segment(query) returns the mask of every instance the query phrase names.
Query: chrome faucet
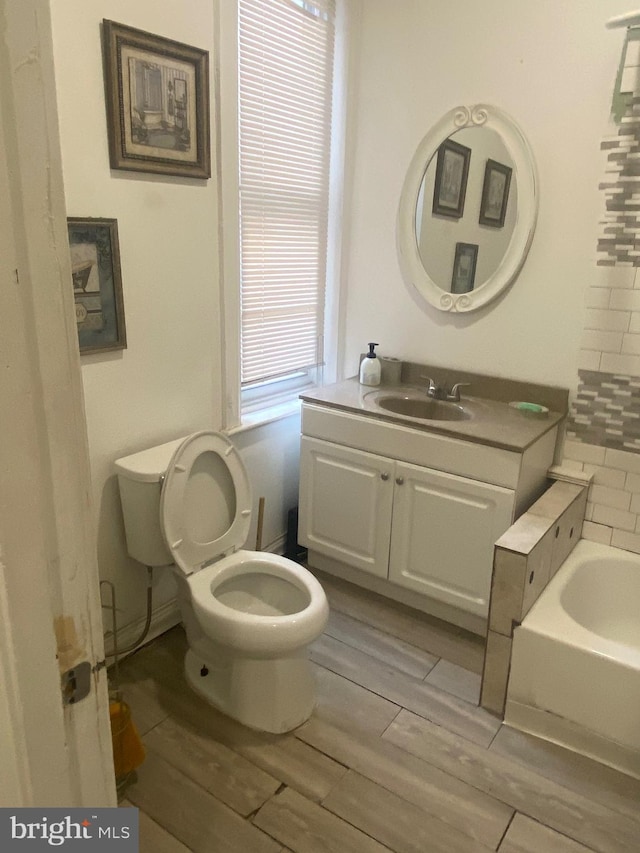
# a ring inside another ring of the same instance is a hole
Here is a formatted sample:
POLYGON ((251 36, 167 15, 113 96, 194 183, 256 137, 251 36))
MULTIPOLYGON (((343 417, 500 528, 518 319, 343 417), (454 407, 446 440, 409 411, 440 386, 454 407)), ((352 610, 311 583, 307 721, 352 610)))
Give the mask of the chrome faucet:
POLYGON ((460 402, 460 388, 470 386, 470 383, 462 382, 454 384, 448 393, 444 386, 438 386, 431 377, 424 376, 420 378, 428 379, 428 385, 426 391, 427 396, 433 399, 451 402, 460 402))

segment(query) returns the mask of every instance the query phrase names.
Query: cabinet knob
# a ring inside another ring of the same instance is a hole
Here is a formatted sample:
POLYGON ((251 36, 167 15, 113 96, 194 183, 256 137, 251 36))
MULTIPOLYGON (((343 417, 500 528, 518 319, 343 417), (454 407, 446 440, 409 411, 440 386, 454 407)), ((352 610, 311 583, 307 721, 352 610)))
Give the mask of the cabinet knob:
POLYGON ((385 472, 380 474, 380 476, 383 481, 387 481, 389 478, 389 474, 385 472))
POLYGON ((400 476, 398 477, 397 477, 395 481, 398 486, 399 484, 399 486, 404 484, 404 478, 400 476))

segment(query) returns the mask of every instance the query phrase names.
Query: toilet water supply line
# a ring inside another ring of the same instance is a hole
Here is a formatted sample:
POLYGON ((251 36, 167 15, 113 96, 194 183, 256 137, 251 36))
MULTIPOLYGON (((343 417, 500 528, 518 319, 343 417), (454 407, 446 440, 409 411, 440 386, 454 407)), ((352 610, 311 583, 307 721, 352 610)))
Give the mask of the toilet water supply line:
MULTIPOLYGON (((152 618, 153 586, 153 567, 147 566, 146 618, 144 627, 140 635, 134 642, 123 648, 119 648, 117 640, 117 633, 114 619, 114 624, 112 627, 114 646, 113 651, 105 651, 105 657, 117 659, 119 655, 133 651, 143 642, 149 631, 152 618)), ((113 586, 110 582, 103 581, 100 585, 109 583, 112 590, 112 602, 115 602, 115 590, 113 586)), ((111 607, 103 604, 103 608, 106 607, 111 607)))

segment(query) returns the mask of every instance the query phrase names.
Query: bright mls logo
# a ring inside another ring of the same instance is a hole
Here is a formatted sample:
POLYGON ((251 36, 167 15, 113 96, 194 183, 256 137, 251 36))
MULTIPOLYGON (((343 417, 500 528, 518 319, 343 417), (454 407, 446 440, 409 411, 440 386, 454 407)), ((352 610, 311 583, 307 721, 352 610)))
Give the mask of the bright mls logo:
POLYGON ((138 853, 138 808, 63 809, 15 809, 1 808, 0 813, 0 851, 49 851, 53 848, 72 851, 111 851, 121 853, 138 853))

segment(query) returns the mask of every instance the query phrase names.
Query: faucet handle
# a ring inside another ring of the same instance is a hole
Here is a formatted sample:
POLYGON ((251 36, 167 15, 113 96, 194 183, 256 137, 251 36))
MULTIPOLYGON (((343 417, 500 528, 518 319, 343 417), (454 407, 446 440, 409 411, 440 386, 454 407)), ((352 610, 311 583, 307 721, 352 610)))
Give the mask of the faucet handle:
POLYGON ((449 400, 451 401, 460 402, 460 387, 470 387, 471 383, 465 382, 461 382, 453 385, 449 394, 447 395, 449 400))
POLYGON ((439 391, 438 387, 432 378, 426 375, 421 375, 420 378, 428 381, 427 394, 430 395, 434 395, 439 391))

